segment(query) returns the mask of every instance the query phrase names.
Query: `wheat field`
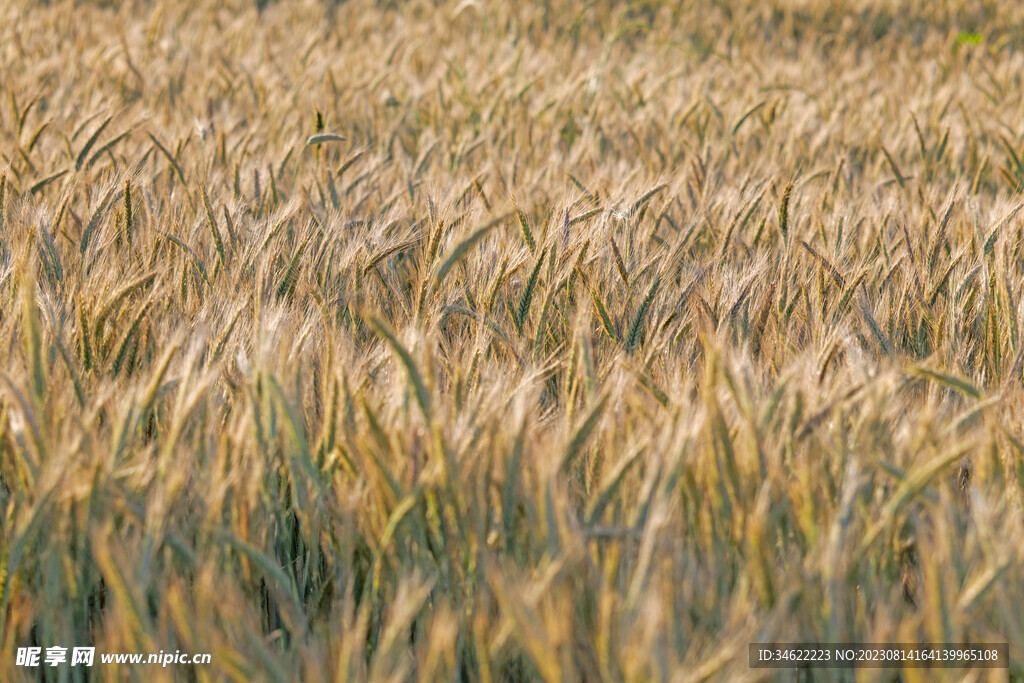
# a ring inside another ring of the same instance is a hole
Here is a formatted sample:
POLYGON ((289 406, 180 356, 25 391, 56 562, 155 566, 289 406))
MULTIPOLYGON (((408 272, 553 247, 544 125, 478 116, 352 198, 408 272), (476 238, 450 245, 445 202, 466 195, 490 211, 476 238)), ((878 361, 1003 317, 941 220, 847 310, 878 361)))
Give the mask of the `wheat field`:
MULTIPOLYGON (((1024 5, 1011 1, 713 0, 507 3, 495 1, 99 2, 0 0, 0 680, 418 680, 516 681, 791 680, 794 671, 749 668, 750 642, 1009 642, 1012 676, 1024 676, 1024 78, 1024 5), (19 647, 61 645, 130 652, 208 652, 210 665, 18 668, 19 647)), ((856 680, 1005 680, 1007 670, 862 669, 856 680)), ((854 680, 853 671, 818 671, 806 680, 854 680)))

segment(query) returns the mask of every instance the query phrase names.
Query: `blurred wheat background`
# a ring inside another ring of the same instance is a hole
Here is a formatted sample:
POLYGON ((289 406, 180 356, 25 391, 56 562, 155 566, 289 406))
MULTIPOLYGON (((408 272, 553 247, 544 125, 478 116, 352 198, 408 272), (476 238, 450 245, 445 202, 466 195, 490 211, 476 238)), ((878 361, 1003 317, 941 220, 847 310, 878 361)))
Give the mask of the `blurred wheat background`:
MULTIPOLYGON (((583 2, 47 2, 0 0, 0 679, 80 680, 85 668, 16 669, 18 646, 93 645, 100 651, 211 652, 210 666, 88 669, 102 680, 752 680, 793 674, 747 668, 750 641, 1010 642, 1013 675, 1024 676, 1024 310, 1024 6, 1011 0, 909 3, 846 0, 583 2)), ((902 680, 989 680, 978 672, 905 670, 902 680)), ((863 670, 859 680, 893 680, 894 670, 863 670)))

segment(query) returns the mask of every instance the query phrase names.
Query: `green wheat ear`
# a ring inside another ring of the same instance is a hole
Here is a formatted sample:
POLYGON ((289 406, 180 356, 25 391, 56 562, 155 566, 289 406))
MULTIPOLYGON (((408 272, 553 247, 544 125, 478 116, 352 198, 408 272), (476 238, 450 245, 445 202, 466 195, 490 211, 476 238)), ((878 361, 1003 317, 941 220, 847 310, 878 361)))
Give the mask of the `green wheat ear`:
POLYGON ((124 187, 123 216, 123 230, 125 243, 129 250, 132 248, 132 239, 134 220, 132 201, 132 188, 130 179, 126 179, 124 187))
POLYGON ((784 242, 788 239, 789 220, 789 214, 791 195, 793 188, 793 183, 791 182, 786 185, 782 195, 778 209, 778 228, 784 242))
POLYGON ((44 368, 44 362, 45 350, 42 344, 42 330, 38 303, 36 297, 36 281, 29 267, 22 276, 18 286, 21 291, 22 317, 25 356, 29 369, 30 386, 37 401, 42 402, 46 389, 46 376, 44 368))
POLYGON ((516 317, 515 322, 518 331, 522 333, 530 307, 540 270, 545 258, 547 252, 542 252, 531 271, 521 296, 520 301, 516 310, 516 317))
POLYGON ((614 262, 620 276, 624 284, 628 286, 629 282, 629 274, 626 268, 622 255, 614 237, 610 236, 609 238, 614 258, 614 262))
POLYGON ((201 187, 200 190, 202 200, 206 215, 208 227, 215 245, 221 267, 225 266, 226 260, 226 254, 224 245, 214 212, 208 197, 205 187, 201 187))
POLYGON ((532 255, 536 253, 536 243, 533 234, 529 227, 526 216, 521 210, 517 210, 517 218, 520 226, 523 239, 532 255))
POLYGON ((631 353, 637 348, 642 336, 644 320, 652 304, 654 298, 660 285, 660 279, 655 279, 637 311, 629 327, 625 343, 627 352, 631 353))
POLYGON ((7 180, 7 174, 5 173, 0 174, 0 236, 5 235, 6 196, 7 180))

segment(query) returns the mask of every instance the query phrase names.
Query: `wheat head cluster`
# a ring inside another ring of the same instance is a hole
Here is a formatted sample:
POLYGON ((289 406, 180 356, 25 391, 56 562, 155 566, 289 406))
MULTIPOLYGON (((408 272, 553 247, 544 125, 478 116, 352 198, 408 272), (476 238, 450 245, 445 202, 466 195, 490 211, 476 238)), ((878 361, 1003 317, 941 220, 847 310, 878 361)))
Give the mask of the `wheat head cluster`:
MULTIPOLYGON (((775 677, 748 665, 749 642, 1009 642, 1012 674, 1024 675, 1024 286, 1024 7, 1015 1, 685 0, 507 3, 494 0, 130 2, 0 0, 0 680, 83 680, 84 670, 16 669, 14 651, 27 645, 91 645, 102 651, 211 653, 211 664, 173 668, 109 667, 89 674, 107 680, 749 680, 775 677)), ((904 671, 902 680, 961 680, 964 670, 904 671)))

